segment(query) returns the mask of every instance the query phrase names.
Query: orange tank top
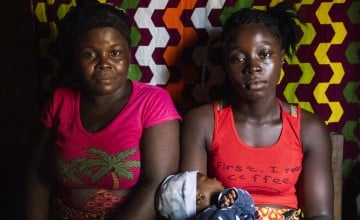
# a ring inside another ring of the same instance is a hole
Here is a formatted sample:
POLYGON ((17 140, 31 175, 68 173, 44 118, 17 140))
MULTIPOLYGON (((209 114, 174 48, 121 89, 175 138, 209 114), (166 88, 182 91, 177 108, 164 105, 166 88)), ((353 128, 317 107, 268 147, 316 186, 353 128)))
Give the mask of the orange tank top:
POLYGON ((256 205, 277 205, 298 208, 298 203, 295 185, 298 179, 302 169, 302 161, 303 155, 300 137, 300 126, 301 112, 299 107, 292 106, 291 115, 285 111, 280 100, 278 100, 281 109, 282 129, 280 136, 277 142, 270 146, 259 148, 252 147, 243 142, 239 137, 236 130, 233 114, 231 106, 222 108, 221 103, 214 102, 214 129, 213 140, 209 154, 209 175, 216 178, 222 182, 225 187, 233 187, 242 188, 248 191, 252 196, 256 205))

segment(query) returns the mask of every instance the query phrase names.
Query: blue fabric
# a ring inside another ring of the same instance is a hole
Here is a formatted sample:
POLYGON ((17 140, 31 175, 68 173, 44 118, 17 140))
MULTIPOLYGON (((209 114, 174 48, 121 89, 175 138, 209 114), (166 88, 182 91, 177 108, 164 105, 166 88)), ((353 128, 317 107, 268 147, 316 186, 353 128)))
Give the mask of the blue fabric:
POLYGON ((257 215, 256 216, 256 211, 254 203, 252 198, 249 193, 245 190, 233 188, 227 188, 219 195, 218 200, 218 204, 212 205, 200 213, 196 215, 196 220, 255 220, 257 215), (222 196, 232 189, 234 189, 237 193, 237 198, 232 206, 226 207, 221 207, 220 202, 222 196))

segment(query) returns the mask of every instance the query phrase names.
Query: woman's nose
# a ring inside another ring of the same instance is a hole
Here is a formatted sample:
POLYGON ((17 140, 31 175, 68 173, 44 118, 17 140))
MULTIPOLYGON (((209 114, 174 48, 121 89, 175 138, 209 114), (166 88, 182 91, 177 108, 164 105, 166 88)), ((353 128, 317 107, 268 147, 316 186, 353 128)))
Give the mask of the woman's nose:
POLYGON ((96 68, 100 69, 104 69, 112 67, 111 66, 111 65, 109 61, 109 59, 106 55, 102 55, 100 56, 99 57, 98 62, 96 66, 96 68))
POLYGON ((256 58, 252 58, 247 60, 245 69, 246 73, 248 73, 252 74, 257 72, 260 71, 260 66, 258 60, 256 58))

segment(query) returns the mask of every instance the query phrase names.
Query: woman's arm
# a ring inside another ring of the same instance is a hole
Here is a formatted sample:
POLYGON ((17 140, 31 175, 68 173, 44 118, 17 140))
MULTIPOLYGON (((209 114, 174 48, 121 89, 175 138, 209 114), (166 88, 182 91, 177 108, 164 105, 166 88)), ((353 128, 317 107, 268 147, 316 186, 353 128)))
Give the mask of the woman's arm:
POLYGON ((212 140, 213 131, 214 123, 212 105, 206 105, 197 108, 187 113, 183 119, 181 130, 181 150, 180 171, 191 171, 196 170, 207 175, 207 151, 210 147, 212 140))
POLYGON ((153 126, 145 130, 142 137, 140 145, 141 145, 141 171, 139 181, 135 188, 131 191, 125 203, 118 208, 113 219, 148 219, 146 220, 156 219, 155 202, 155 193, 162 180, 169 175, 177 172, 179 163, 179 120, 174 120, 168 122, 153 126))
POLYGON ((302 198, 302 206, 306 219, 319 220, 326 220, 333 219, 333 187, 331 161, 331 146, 330 135, 327 127, 321 119, 315 115, 304 110, 302 114, 301 131, 301 139, 304 153, 303 164, 303 169, 299 187, 301 193, 300 198, 302 198))
POLYGON ((49 129, 40 124, 39 128, 40 140, 38 145, 34 149, 29 167, 27 187, 26 202, 26 215, 28 220, 46 220, 48 216, 49 190, 49 185, 46 179, 48 175, 46 172, 48 171, 49 165, 47 162, 50 156, 48 150, 53 140, 53 132, 49 129))

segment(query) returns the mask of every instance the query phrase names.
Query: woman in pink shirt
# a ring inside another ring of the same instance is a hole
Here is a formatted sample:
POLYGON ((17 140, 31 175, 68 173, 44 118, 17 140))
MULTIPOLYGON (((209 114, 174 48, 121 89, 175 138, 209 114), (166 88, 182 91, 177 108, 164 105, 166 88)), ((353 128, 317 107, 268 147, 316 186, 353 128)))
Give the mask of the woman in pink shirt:
POLYGON ((30 169, 27 213, 28 219, 40 220, 51 219, 115 219, 119 216, 123 219, 155 219, 154 197, 157 187, 166 176, 177 171, 179 160, 179 116, 168 93, 164 89, 127 79, 130 61, 131 23, 125 12, 110 5, 98 3, 97 1, 79 1, 60 22, 59 29, 59 41, 61 48, 63 73, 69 84, 56 88, 51 98, 44 107, 40 117, 41 125, 41 138, 39 147, 35 150, 33 163, 30 169))

